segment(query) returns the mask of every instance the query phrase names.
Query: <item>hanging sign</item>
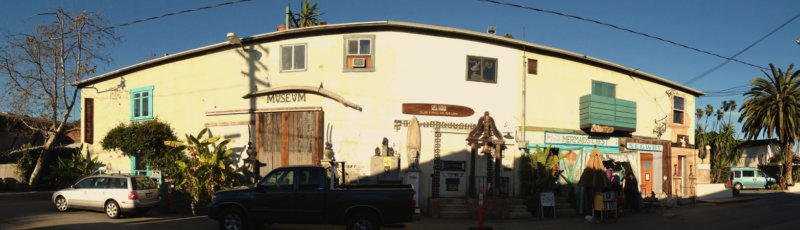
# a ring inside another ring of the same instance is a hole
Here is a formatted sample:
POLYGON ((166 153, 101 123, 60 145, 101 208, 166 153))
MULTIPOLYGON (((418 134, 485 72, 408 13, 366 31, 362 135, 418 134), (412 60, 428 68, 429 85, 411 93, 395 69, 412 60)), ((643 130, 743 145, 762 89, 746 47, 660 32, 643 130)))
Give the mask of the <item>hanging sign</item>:
POLYGON ((455 105, 437 104, 408 103, 404 103, 402 106, 402 110, 403 114, 421 115, 438 116, 443 116, 464 117, 473 115, 474 111, 468 107, 455 105))

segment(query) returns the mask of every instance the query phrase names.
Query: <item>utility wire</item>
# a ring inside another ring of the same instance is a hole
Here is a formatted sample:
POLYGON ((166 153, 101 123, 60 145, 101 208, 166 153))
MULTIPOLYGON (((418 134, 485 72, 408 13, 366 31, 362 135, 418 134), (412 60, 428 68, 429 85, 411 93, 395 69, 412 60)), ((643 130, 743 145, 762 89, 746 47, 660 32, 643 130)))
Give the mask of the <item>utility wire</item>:
POLYGON ((730 62, 730 60, 735 58, 751 48, 762 41, 776 32, 799 17, 800 17, 800 12, 798 14, 791 18, 787 21, 767 34, 751 44, 728 59, 714 67, 695 77, 684 83, 684 85, 688 85, 704 77, 720 68, 730 62))
POLYGON ((761 69, 767 69, 765 67, 753 64, 730 57, 726 57, 712 52, 703 50, 656 36, 636 31, 626 28, 607 23, 574 15, 553 11, 530 7, 531 6, 525 6, 512 3, 503 2, 492 0, 477 0, 480 1, 509 6, 531 10, 539 12, 554 14, 594 23, 639 35, 654 39, 699 52, 731 61, 733 61, 761 69))
MULTIPOLYGON (((249 2, 254 0, 235 0, 237 1, 226 2, 208 6, 201 7, 193 9, 179 11, 166 14, 133 21, 113 26, 101 28, 100 27, 99 31, 103 31, 110 30, 139 23, 162 18, 175 15, 192 12, 210 9, 222 6, 230 5, 245 2, 249 2)), ((55 13, 41 13, 33 15, 34 16, 51 15, 55 13)), ((3 46, 3 48, 8 48, 8 46, 3 46)))

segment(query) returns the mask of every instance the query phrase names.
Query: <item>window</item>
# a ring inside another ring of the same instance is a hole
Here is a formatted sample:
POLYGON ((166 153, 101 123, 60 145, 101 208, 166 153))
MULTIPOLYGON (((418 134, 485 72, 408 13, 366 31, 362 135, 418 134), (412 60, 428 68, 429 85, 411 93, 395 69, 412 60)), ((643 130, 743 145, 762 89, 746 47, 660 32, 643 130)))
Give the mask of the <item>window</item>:
POLYGON ((96 178, 87 178, 79 182, 75 185, 74 184, 74 188, 91 188, 93 183, 95 179, 96 178))
POLYGON ((344 71, 349 72, 370 71, 374 71, 375 35, 346 35, 344 41, 345 41, 344 48, 345 57, 344 66, 344 71))
POLYGON ((674 96, 673 99, 673 123, 679 124, 683 124, 684 122, 683 116, 684 114, 684 98, 678 96, 674 96))
POLYGON ((742 171, 742 176, 745 177, 754 177, 754 175, 755 175, 753 171, 749 171, 745 170, 747 171, 742 171))
POLYGON ((278 170, 272 172, 259 183, 259 186, 267 190, 292 190, 294 185, 293 180, 293 170, 278 170))
POLYGON ((287 45, 281 46, 281 71, 306 71, 306 44, 297 44, 295 45, 287 45))
POLYGON ((534 59, 528 59, 527 66, 527 70, 528 74, 532 74, 534 75, 538 74, 538 60, 534 59))
POLYGON ((95 179, 94 183, 93 188, 106 188, 108 187, 108 183, 110 179, 110 178, 103 177, 99 177, 95 179))
POLYGON ((300 170, 298 174, 298 180, 297 178, 299 190, 315 190, 322 187, 321 186, 320 179, 318 173, 316 173, 312 170, 308 169, 304 170, 300 170))
POLYGON ((93 143, 93 116, 94 112, 93 105, 93 99, 91 98, 85 98, 83 106, 84 108, 84 135, 83 133, 85 143, 93 143))
POLYGON ((760 170, 758 173, 758 177, 762 177, 762 178, 767 176, 762 172, 760 170))
POLYGON ((733 173, 733 177, 736 178, 740 178, 741 176, 741 172, 739 171, 734 171, 733 173))
POLYGON ((592 81, 592 94, 595 95, 608 97, 615 98, 615 89, 616 85, 614 84, 598 81, 592 81))
POLYGON ((157 185, 153 182, 151 178, 147 177, 133 177, 132 180, 134 190, 143 190, 156 189, 157 185))
POLYGON ((497 76, 497 59, 493 58, 473 56, 467 56, 467 81, 474 81, 492 83, 497 83, 496 74, 497 76))
POLYGON ((127 184, 127 178, 111 178, 109 188, 120 189, 127 189, 128 185, 127 184))
POLYGON ((149 86, 147 87, 138 88, 130 90, 131 96, 131 121, 144 121, 153 119, 153 110, 152 112, 153 104, 153 86, 149 86))

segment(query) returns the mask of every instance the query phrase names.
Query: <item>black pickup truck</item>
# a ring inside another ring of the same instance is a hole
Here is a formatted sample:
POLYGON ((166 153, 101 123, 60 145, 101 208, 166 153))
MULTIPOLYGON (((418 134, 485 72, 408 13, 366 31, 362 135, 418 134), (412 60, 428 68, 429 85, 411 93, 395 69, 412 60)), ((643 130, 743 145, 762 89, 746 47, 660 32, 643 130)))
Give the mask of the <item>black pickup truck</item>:
POLYGON ((221 191, 215 194, 209 207, 209 217, 217 220, 220 229, 235 230, 261 226, 266 223, 336 224, 346 224, 348 229, 379 229, 384 224, 388 224, 415 221, 420 217, 412 185, 339 185, 334 169, 317 166, 290 166, 275 169, 254 186, 244 189, 221 191))

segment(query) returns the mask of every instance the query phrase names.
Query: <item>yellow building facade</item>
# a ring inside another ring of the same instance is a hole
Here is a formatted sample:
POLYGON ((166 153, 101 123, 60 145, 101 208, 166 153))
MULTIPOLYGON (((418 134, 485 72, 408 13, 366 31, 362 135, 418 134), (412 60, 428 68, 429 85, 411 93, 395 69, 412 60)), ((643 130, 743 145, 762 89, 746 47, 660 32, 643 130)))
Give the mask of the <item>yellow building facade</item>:
MULTIPOLYGON (((660 193, 689 194, 690 180, 694 156, 694 100, 701 92, 637 70, 571 52, 478 32, 412 23, 382 21, 319 26, 273 32, 242 39, 241 44, 223 42, 144 62, 76 83, 81 88, 84 149, 99 159, 107 169, 131 169, 131 159, 118 152, 102 149, 100 142, 107 132, 119 124, 155 119, 170 123, 178 137, 209 128, 211 135, 229 139, 240 167, 249 156, 267 164, 260 174, 281 165, 324 164, 323 150, 329 145, 336 161, 344 161, 348 180, 354 183, 380 183, 409 182, 404 173, 410 168, 418 168, 418 200, 423 201, 437 197, 463 197, 468 195, 470 175, 473 170, 477 185, 501 181, 493 186, 508 196, 519 195, 516 158, 537 146, 555 145, 562 154, 586 155, 585 149, 598 143, 612 159, 623 160, 618 155, 633 156, 631 161, 641 161, 642 152, 660 160, 660 175, 660 193), (479 154, 472 160, 466 137, 486 111, 491 115, 506 144, 498 168, 492 164, 493 157, 479 154), (420 150, 418 156, 409 152, 408 133, 412 118, 419 122, 420 150), (253 147, 255 157, 247 154, 247 147, 253 147), (604 102, 618 103, 608 108, 604 102), (492 180, 496 169, 500 178, 492 180), (414 166, 416 156, 419 167, 414 166)), ((580 172, 581 156, 563 164, 580 172)), ((425 208, 428 202, 419 202, 425 208)))

